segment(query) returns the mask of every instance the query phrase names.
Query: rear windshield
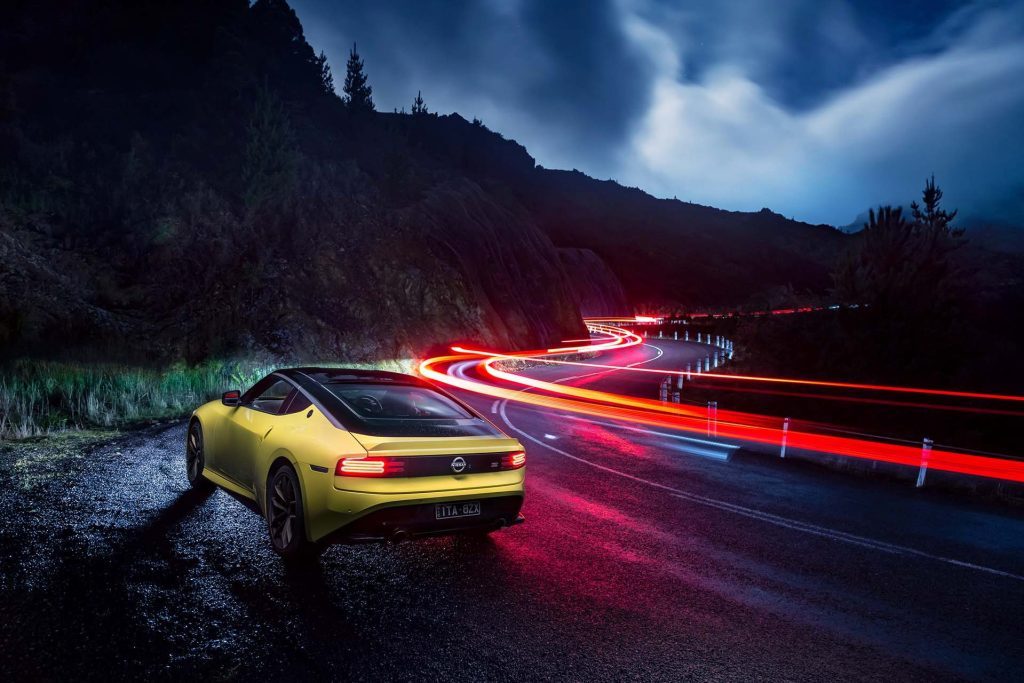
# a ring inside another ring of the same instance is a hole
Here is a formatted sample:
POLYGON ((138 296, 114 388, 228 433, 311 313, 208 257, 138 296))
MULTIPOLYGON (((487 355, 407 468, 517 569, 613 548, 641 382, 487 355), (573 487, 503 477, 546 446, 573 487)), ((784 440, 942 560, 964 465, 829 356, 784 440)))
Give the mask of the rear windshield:
POLYGON ((494 426, 461 403, 443 392, 416 381, 403 381, 400 375, 388 376, 364 381, 354 372, 340 370, 295 373, 294 378, 340 426, 352 432, 373 436, 398 437, 499 437, 503 435, 494 426))
POLYGON ((469 419, 474 417, 456 403, 447 397, 426 387, 403 385, 367 384, 328 381, 324 383, 325 387, 361 418, 380 419, 450 420, 455 419, 469 419))

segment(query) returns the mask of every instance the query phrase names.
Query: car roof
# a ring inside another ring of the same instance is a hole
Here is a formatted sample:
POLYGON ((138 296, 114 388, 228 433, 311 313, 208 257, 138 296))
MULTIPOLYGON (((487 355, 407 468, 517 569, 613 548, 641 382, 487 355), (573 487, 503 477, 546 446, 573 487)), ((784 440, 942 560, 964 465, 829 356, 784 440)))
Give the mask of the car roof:
POLYGON ((308 367, 289 368, 277 370, 277 372, 293 380, 299 376, 305 376, 322 384, 323 380, 315 375, 326 375, 326 380, 335 383, 345 382, 364 383, 426 385, 427 383, 415 376, 393 372, 362 369, 306 366, 308 367))

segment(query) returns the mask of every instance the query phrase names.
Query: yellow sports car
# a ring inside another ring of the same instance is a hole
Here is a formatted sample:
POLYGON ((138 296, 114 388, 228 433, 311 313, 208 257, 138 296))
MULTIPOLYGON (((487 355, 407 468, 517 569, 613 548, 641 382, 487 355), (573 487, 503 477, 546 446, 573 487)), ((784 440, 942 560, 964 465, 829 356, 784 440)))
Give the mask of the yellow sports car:
POLYGON ((392 540, 432 534, 483 533, 524 521, 519 512, 523 501, 526 457, 522 444, 506 435, 464 403, 422 379, 397 373, 325 368, 300 368, 275 371, 245 392, 227 391, 220 400, 201 405, 192 415, 187 431, 186 458, 188 481, 195 487, 218 485, 247 502, 254 501, 267 521, 273 550, 287 557, 316 553, 329 543, 392 540))

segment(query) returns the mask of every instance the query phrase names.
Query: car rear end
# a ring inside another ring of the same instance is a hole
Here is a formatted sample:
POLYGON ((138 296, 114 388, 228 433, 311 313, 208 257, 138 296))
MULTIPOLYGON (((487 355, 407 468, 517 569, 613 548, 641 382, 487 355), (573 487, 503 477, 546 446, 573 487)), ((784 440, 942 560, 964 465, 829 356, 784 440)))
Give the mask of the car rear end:
POLYGON ((480 438, 416 439, 377 437, 354 434, 366 450, 366 455, 339 459, 334 472, 335 505, 342 511, 353 514, 353 520, 337 531, 331 540, 345 541, 400 540, 411 537, 472 531, 486 532, 521 522, 520 510, 522 506, 527 456, 518 441, 506 437, 480 438))
POLYGON ((293 375, 344 432, 346 446, 328 466, 317 469, 332 479, 331 487, 325 487, 327 476, 316 477, 309 494, 323 514, 312 516, 310 539, 337 542, 397 540, 420 536, 464 532, 486 532, 520 523, 527 456, 521 444, 501 431, 466 404, 442 390, 416 378, 390 373, 306 369, 293 375))

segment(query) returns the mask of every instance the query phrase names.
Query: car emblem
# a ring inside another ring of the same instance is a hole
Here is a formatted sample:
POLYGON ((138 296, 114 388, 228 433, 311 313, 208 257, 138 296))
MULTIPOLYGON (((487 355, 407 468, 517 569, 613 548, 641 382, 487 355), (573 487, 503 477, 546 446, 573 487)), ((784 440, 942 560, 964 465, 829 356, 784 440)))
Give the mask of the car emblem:
POLYGON ((460 473, 465 469, 467 465, 466 460, 460 456, 455 458, 451 462, 451 466, 452 470, 456 473, 460 473))

